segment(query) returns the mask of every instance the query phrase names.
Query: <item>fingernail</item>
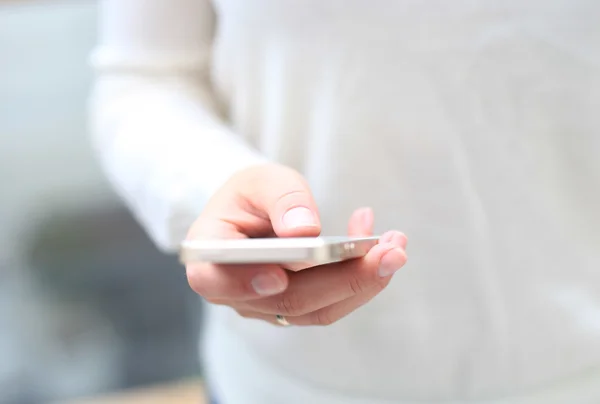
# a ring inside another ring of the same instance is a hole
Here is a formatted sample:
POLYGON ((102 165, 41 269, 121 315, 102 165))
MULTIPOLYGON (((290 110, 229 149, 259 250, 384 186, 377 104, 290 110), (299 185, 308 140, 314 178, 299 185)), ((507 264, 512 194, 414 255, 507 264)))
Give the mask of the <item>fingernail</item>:
POLYGON ((285 285, 283 281, 276 276, 271 274, 260 274, 255 276, 251 282, 253 288, 257 294, 264 296, 272 295, 280 293, 285 289, 285 285))
POLYGON ((385 253, 381 260, 379 268, 378 273, 380 277, 386 277, 390 276, 400 269, 404 265, 406 261, 406 256, 404 251, 400 248, 394 248, 385 253))
POLYGON ((314 227, 318 225, 315 216, 312 211, 307 208, 303 207, 297 207, 291 209, 285 213, 282 219, 284 226, 289 229, 297 228, 302 227, 314 227))

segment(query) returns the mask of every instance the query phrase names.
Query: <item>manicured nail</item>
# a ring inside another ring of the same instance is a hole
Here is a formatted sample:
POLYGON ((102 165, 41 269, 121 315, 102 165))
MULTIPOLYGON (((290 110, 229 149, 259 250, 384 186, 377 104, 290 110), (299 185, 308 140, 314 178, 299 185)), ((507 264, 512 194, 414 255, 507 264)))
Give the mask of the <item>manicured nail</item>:
POLYGON ((283 223, 286 228, 291 229, 303 227, 312 227, 319 226, 315 217, 312 211, 307 208, 303 207, 297 207, 291 209, 285 213, 282 219, 283 223))
POLYGON ((251 282, 252 286, 257 294, 264 296, 272 295, 280 293, 284 291, 285 287, 285 283, 280 279, 276 276, 272 274, 257 274, 251 282))
POLYGON ((385 253, 381 260, 379 268, 378 273, 380 277, 386 277, 390 276, 400 269, 404 265, 406 261, 406 255, 404 251, 400 248, 394 248, 385 253))

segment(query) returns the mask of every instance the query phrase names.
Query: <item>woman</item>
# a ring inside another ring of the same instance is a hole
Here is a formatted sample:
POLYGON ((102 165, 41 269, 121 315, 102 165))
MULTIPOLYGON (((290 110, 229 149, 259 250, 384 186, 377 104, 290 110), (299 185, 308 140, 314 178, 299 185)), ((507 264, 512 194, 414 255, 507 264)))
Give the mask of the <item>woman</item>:
POLYGON ((599 165, 600 95, 600 3, 589 0, 499 1, 391 0, 107 0, 101 3, 100 39, 93 60, 97 75, 92 107, 95 144, 111 181, 160 248, 174 252, 182 238, 232 237, 384 234, 379 245, 361 260, 290 273, 277 266, 188 266, 190 286, 211 303, 204 347, 209 390, 219 404, 361 404, 433 402, 520 403, 600 403, 600 169, 599 165), (409 235, 411 263, 404 271, 406 237, 395 228, 409 235))

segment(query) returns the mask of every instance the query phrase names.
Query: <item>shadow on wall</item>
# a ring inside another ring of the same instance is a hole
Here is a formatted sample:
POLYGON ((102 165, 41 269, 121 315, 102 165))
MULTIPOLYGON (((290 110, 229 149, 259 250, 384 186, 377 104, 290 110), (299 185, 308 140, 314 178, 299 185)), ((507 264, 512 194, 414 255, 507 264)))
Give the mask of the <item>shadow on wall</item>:
POLYGON ((20 322, 21 331, 29 334, 31 370, 22 374, 20 388, 12 394, 22 403, 71 397, 183 378, 198 374, 197 340, 200 320, 200 301, 188 287, 183 267, 173 258, 159 253, 138 225, 124 208, 104 208, 48 212, 26 239, 24 267, 40 308, 19 309, 21 315, 44 319, 33 326, 26 321, 20 322))
MULTIPOLYGON (((33 269, 37 280, 46 287, 53 298, 77 307, 87 306, 110 325, 119 341, 121 355, 118 361, 119 387, 128 387, 184 377, 195 373, 198 367, 197 340, 200 317, 200 301, 188 286, 184 269, 175 258, 158 252, 126 209, 108 208, 91 211, 50 212, 46 220, 42 222, 28 244, 31 248, 27 267, 33 269)), ((61 329, 61 335, 66 342, 85 332, 85 328, 73 323, 71 328, 61 329)))

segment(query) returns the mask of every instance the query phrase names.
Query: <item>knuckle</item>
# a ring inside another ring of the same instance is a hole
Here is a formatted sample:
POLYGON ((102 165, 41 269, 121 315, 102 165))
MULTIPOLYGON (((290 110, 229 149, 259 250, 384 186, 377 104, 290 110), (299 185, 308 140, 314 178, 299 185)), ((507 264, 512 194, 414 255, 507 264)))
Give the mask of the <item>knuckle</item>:
POLYGON ((304 304, 302 300, 298 294, 294 292, 289 292, 283 294, 276 303, 276 309, 278 313, 284 315, 295 316, 303 314, 304 304))
POLYGON ((278 201, 279 199, 279 203, 285 204, 292 203, 294 200, 303 199, 307 196, 307 192, 305 190, 301 189, 293 189, 287 191, 279 196, 278 201))
POLYGON ((354 275, 355 276, 351 276, 348 280, 348 286, 351 291, 353 295, 357 295, 361 294, 365 290, 365 286, 363 282, 358 276, 354 275))
POLYGON ((333 318, 329 310, 319 310, 313 313, 313 321, 314 325, 321 326, 327 326, 331 325, 337 321, 333 318))

